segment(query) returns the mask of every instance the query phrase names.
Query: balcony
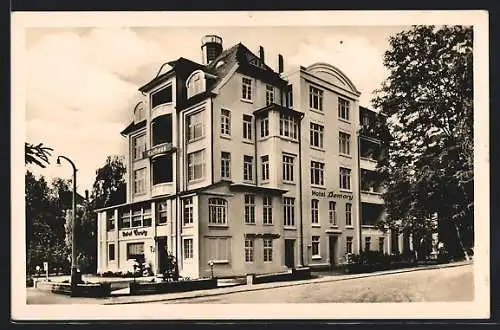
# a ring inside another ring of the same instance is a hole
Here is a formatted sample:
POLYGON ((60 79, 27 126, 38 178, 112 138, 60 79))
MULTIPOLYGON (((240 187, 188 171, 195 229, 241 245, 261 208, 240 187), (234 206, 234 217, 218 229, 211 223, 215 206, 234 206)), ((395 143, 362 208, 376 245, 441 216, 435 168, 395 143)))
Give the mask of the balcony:
POLYGON ((369 191, 363 191, 362 189, 361 194, 361 202, 363 203, 376 204, 384 204, 384 201, 382 197, 382 193, 381 192, 369 191))
POLYGON ((362 157, 360 157, 360 164, 361 168, 367 170, 372 171, 376 171, 377 162, 378 161, 372 158, 362 157))
POLYGON ((151 120, 164 115, 171 114, 173 113, 174 106, 172 102, 168 103, 160 104, 151 109, 151 120))
POLYGON ((166 183, 159 183, 152 186, 151 194, 152 196, 153 197, 165 195, 170 195, 175 194, 175 186, 173 182, 168 182, 166 183))

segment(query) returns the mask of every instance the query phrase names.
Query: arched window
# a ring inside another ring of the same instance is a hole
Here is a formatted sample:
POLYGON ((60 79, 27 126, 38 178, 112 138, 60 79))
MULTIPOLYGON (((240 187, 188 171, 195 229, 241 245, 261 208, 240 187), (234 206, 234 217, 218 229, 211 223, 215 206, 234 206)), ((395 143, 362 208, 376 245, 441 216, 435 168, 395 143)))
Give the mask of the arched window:
POLYGON ((213 198, 209 199, 209 224, 216 225, 227 225, 227 202, 225 199, 219 198, 213 198))
POLYGON ((189 98, 205 91, 205 76, 204 72, 200 70, 196 70, 190 75, 186 81, 187 93, 187 98, 189 98))

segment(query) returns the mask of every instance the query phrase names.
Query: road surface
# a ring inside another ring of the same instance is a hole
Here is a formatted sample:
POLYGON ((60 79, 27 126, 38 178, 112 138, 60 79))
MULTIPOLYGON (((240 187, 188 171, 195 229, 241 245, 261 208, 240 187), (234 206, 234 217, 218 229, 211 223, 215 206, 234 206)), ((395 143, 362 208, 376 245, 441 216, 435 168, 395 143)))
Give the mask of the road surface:
POLYGON ((474 296, 472 265, 465 266, 417 271, 334 282, 316 283, 311 284, 245 292, 233 293, 226 295, 169 301, 164 303, 296 303, 345 303, 360 302, 364 303, 377 302, 409 302, 472 301, 474 296))
MULTIPOLYGON (((473 268, 472 264, 462 266, 436 269, 414 271, 403 273, 376 276, 332 282, 314 283, 277 288, 233 293, 215 296, 165 301, 166 304, 177 303, 320 303, 353 302, 411 302, 472 301, 474 292, 473 281, 473 268)), ((27 291, 27 304, 103 304, 110 301, 109 298, 72 298, 68 296, 44 292, 30 287, 27 291)), ((150 299, 156 299, 155 295, 143 296, 142 304, 150 299)))

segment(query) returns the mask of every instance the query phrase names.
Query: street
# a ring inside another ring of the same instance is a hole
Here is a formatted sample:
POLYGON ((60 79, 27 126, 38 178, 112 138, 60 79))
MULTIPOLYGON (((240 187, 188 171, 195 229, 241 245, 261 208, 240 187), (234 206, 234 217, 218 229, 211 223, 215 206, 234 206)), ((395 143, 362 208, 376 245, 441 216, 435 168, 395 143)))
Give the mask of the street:
POLYGON ((472 301, 474 296, 472 265, 440 269, 416 271, 412 272, 371 277, 336 282, 318 283, 313 284, 269 289, 260 291, 241 292, 218 296, 170 301, 165 303, 345 303, 360 302, 364 303, 377 302, 425 302, 448 301, 472 301))
MULTIPOLYGON (((414 271, 387 275, 373 276, 363 278, 319 283, 315 283, 243 292, 229 293, 221 295, 164 301, 164 303, 300 303, 387 302, 408 302, 469 301, 473 300, 474 291, 473 282, 473 268, 472 263, 464 266, 414 271)), ((30 287, 27 291, 27 304, 103 304, 112 300, 118 303, 121 298, 73 298, 63 295, 47 293, 30 287)), ((140 303, 146 303, 150 300, 158 299, 157 295, 141 296, 140 303)), ((210 295, 211 289, 205 292, 210 295)))

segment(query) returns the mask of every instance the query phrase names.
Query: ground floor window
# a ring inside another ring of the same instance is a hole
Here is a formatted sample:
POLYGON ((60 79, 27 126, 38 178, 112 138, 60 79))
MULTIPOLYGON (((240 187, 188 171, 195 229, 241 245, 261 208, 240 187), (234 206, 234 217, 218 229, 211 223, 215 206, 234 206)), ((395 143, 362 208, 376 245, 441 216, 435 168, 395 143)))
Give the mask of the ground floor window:
POLYGON ((315 257, 319 257, 320 255, 320 236, 312 236, 312 256, 315 257))
POLYGON ((109 244, 108 247, 108 260, 110 261, 114 261, 115 259, 115 244, 109 244))
POLYGON ((266 237, 263 241, 264 245, 264 262, 270 262, 272 261, 273 247, 273 243, 272 239, 267 239, 266 237))
POLYGON ((183 242, 183 251, 184 259, 193 259, 194 254, 193 247, 193 239, 189 238, 191 239, 184 239, 183 242))
POLYGON ((254 240, 252 239, 245 239, 245 262, 253 262, 254 260, 254 240))
POLYGON ((371 245, 371 237, 365 237, 365 249, 363 250, 367 251, 370 251, 371 245))
POLYGON ((144 244, 145 243, 142 242, 138 243, 128 243, 127 246, 127 259, 144 260, 144 244))
POLYGON ((346 253, 352 253, 352 247, 353 237, 349 237, 351 236, 347 237, 346 238, 346 253))

